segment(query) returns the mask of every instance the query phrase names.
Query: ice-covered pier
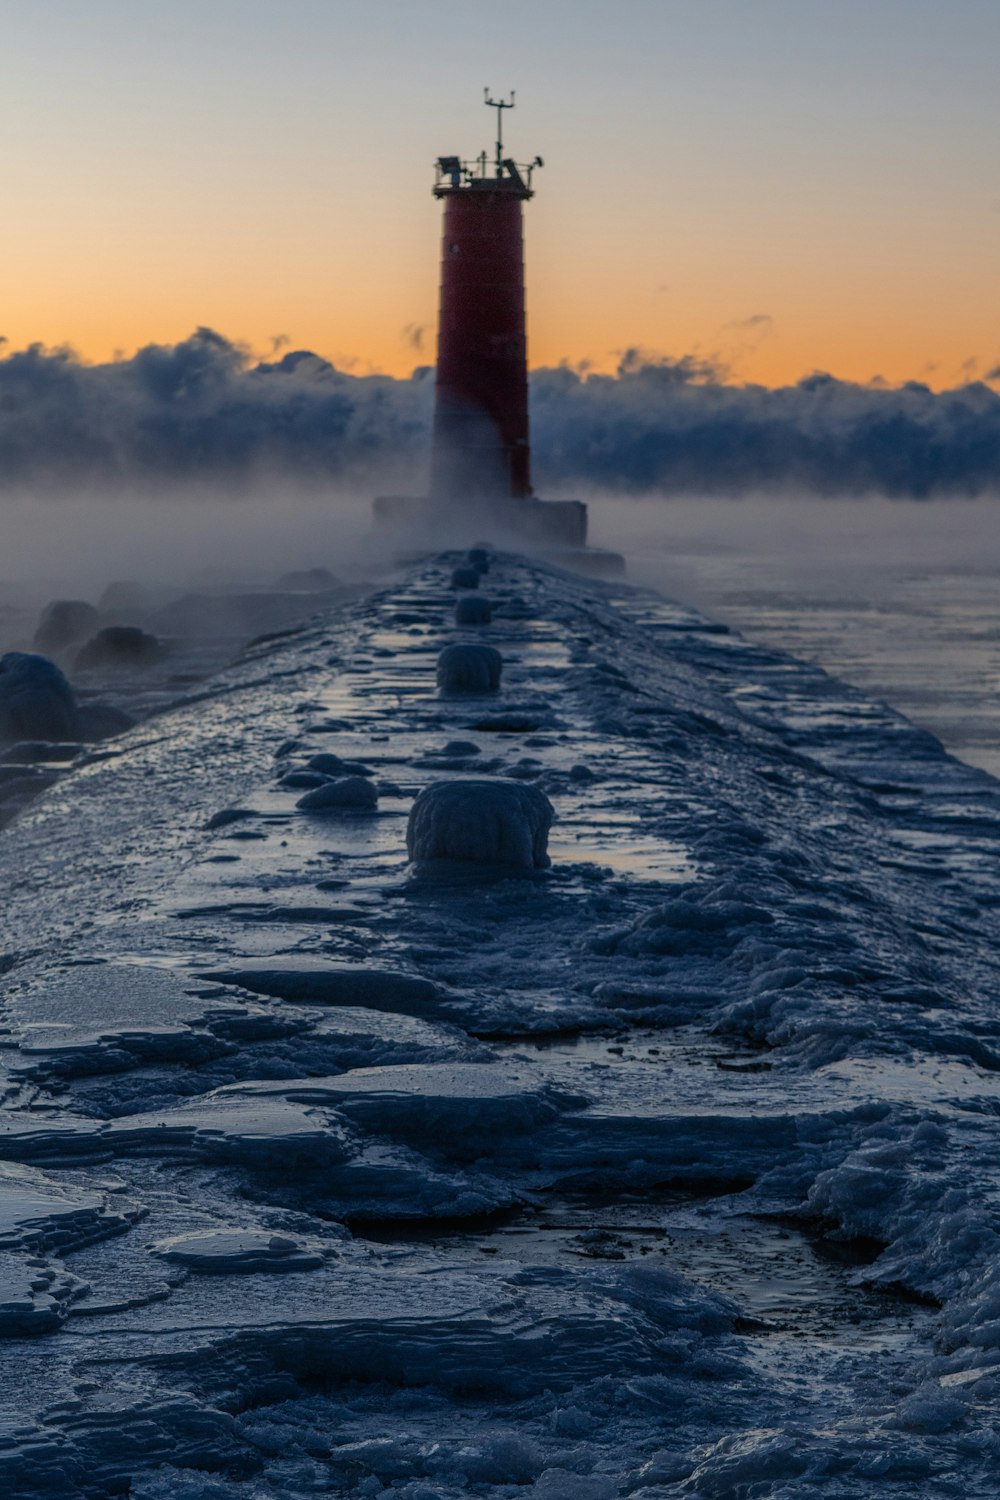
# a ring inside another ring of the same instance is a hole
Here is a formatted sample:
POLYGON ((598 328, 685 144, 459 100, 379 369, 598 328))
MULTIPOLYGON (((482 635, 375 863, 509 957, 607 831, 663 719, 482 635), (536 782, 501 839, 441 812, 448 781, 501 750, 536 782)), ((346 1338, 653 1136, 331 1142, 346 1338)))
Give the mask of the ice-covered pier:
POLYGON ((650 594, 494 554, 479 589, 490 609, 458 610, 454 553, 427 559, 385 588, 249 650, 235 667, 56 784, 0 836, 4 1050, 0 1126, 0 1493, 22 1496, 291 1500, 316 1495, 608 1500, 612 1497, 994 1496, 1000 1375, 998 1216, 1000 788, 894 713, 809 666, 754 645, 650 594))

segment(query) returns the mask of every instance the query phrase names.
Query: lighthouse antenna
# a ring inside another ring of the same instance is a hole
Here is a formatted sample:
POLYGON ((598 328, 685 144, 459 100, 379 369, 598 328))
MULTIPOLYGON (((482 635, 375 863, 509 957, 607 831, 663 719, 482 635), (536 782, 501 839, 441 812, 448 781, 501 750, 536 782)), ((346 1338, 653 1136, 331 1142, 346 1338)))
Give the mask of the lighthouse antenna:
POLYGON ((497 179, 503 177, 503 155, 502 126, 503 110, 515 107, 515 91, 511 90, 509 100, 500 99, 496 100, 491 97, 488 85, 484 90, 484 102, 486 106, 497 109, 497 132, 495 168, 497 179))

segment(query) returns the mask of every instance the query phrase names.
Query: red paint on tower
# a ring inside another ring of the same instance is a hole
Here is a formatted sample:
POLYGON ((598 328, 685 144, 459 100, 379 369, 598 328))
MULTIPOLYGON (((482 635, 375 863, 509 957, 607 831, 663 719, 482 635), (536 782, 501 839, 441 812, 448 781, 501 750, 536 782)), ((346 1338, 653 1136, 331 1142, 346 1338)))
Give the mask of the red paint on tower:
MULTIPOLYGON (((437 371, 430 492, 425 498, 385 494, 374 501, 376 522, 443 540, 470 542, 487 535, 556 548, 579 561, 586 543, 587 507, 579 500, 544 501, 535 497, 531 488, 523 252, 522 203, 532 197, 532 176, 542 158, 522 167, 503 155, 502 112, 513 107, 515 98, 495 100, 485 90, 485 104, 497 110, 496 155, 489 165, 485 151, 472 162, 455 157, 438 158, 434 195, 444 201, 444 215, 437 371)), ((587 566, 621 572, 621 560, 614 556, 586 551, 587 566)))
POLYGON ((432 494, 469 500, 531 496, 522 222, 522 203, 532 193, 512 163, 503 163, 504 176, 470 178, 448 187, 439 183, 434 192, 444 200, 438 355, 431 484, 432 494))

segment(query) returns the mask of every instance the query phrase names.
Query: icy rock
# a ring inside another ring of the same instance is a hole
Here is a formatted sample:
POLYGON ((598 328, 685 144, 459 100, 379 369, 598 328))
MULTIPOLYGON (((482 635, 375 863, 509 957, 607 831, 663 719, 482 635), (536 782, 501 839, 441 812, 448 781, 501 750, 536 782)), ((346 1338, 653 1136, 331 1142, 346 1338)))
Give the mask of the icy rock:
POLYGON ((245 1014, 245 1007, 231 1000, 210 1000, 192 995, 174 973, 141 965, 109 963, 80 965, 45 976, 30 988, 20 991, 8 999, 7 1021, 19 1044, 17 1072, 68 1077, 114 1073, 163 1061, 203 1062, 226 1052, 226 1046, 212 1032, 213 1023, 245 1014))
POLYGON ((467 595, 459 598, 456 603, 455 610, 455 622, 459 625, 481 625, 490 624, 492 619, 492 606, 490 601, 487 597, 478 595, 467 595))
POLYGON ((0 1273, 0 1339, 30 1337, 50 1333, 56 1330, 66 1318, 71 1302, 89 1289, 87 1284, 60 1267, 38 1265, 36 1258, 5 1257, 0 1273))
POLYGON ((278 783, 281 788, 287 790, 309 790, 328 784, 330 777, 319 771, 297 768, 283 774, 279 779, 278 783))
POLYGON ((435 1007, 438 997, 436 986, 426 979, 393 971, 350 965, 329 964, 317 959, 287 957, 242 968, 214 969, 199 976, 250 991, 293 1002, 365 1008, 420 1015, 435 1007))
POLYGON ((331 752, 321 752, 312 756, 307 762, 308 768, 328 776, 337 777, 352 776, 370 776, 374 774, 369 767, 361 762, 343 758, 331 752))
POLYGON ((133 626, 108 626, 99 631, 78 652, 75 663, 76 670, 82 671, 107 667, 145 667, 156 663, 163 657, 163 649, 156 637, 133 626))
POLYGON ((536 787, 522 783, 467 780, 434 783, 419 794, 412 807, 407 830, 407 852, 416 866, 442 861, 457 861, 527 871, 548 868, 547 837, 555 813, 547 797, 536 787))
POLYGON ((458 589, 475 589, 479 587, 480 574, 478 568, 470 565, 463 565, 454 569, 451 576, 451 587, 458 589))
POLYGON ((33 740, 66 741, 80 738, 80 721, 74 693, 67 679, 56 664, 43 655, 10 651, 0 658, 0 741, 33 740))
POLYGON ((528 734, 553 725, 552 715, 546 710, 537 711, 513 709, 503 713, 483 716, 465 726, 475 731, 487 733, 518 734, 528 734))
POLYGON ((95 628, 99 617, 99 612, 92 604, 81 600, 55 600, 46 605, 41 615, 33 640, 34 645, 42 652, 58 651, 82 638, 95 628))
POLYGON ((257 818, 258 814, 255 810, 246 808, 233 807, 221 810, 210 817, 206 822, 204 826, 207 831, 214 831, 240 821, 257 818))
POLYGON ((301 810, 314 813, 348 809, 363 810, 373 810, 377 807, 378 793, 373 783, 361 776, 348 776, 322 785, 308 792, 296 802, 296 806, 301 810))
MULTIPOLYGON (((480 747, 473 742, 456 740, 449 742, 439 749, 431 749, 411 762, 417 768, 441 771, 465 771, 473 758, 481 755, 480 747)), ((479 762, 483 770, 493 771, 494 762, 479 762)))
MULTIPOLYGON (((230 1097, 224 1090, 217 1090, 172 1109, 120 1117, 97 1129, 95 1144, 110 1147, 117 1156, 154 1155, 236 1164, 267 1172, 327 1167, 344 1161, 350 1153, 350 1139, 342 1124, 332 1120, 325 1123, 310 1110, 278 1099, 230 1097)), ((79 1133, 81 1148, 88 1144, 83 1129, 79 1133)))
POLYGON ((502 657, 495 648, 477 643, 452 644, 442 650, 437 660, 436 677, 438 688, 445 693, 468 693, 477 694, 498 691, 502 669, 502 657))
POLYGON ((558 1092, 531 1066, 513 1068, 482 1062, 478 1063, 406 1063, 355 1069, 336 1076, 232 1084, 219 1091, 220 1095, 271 1101, 277 1096, 287 1102, 328 1109, 369 1133, 389 1135, 411 1145, 415 1139, 450 1150, 456 1142, 494 1145, 512 1133, 526 1133, 557 1118, 562 1110, 581 1105, 581 1097, 558 1092))
POLYGON ((22 1249, 38 1255, 48 1253, 62 1254, 77 1247, 119 1234, 129 1227, 129 1216, 115 1208, 108 1208, 100 1193, 62 1183, 33 1167, 0 1162, 0 1250, 22 1249))
POLYGON ((325 1263, 325 1248, 319 1241, 304 1241, 262 1230, 218 1230, 176 1235, 154 1243, 149 1247, 153 1253, 164 1259, 201 1272, 226 1274, 268 1271, 291 1272, 315 1269, 325 1263))

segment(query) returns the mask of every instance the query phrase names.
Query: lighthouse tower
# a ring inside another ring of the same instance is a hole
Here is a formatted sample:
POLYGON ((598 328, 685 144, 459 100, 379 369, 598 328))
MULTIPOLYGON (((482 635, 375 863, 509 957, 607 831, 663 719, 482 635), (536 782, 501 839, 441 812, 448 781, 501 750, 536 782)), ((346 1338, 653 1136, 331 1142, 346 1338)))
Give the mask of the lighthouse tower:
POLYGON ((515 98, 494 100, 486 90, 485 102, 497 112, 497 141, 492 169, 488 171, 485 151, 471 168, 456 158, 440 158, 434 192, 444 205, 435 411, 431 479, 432 494, 457 499, 525 498, 531 495, 527 355, 523 259, 522 205, 532 197, 532 175, 541 158, 523 170, 503 154, 503 110, 513 107, 515 98))
POLYGON ((393 495, 375 500, 376 519, 433 532, 432 540, 464 541, 497 534, 553 546, 580 547, 586 540, 586 507, 579 501, 546 502, 536 498, 531 487, 522 207, 533 196, 532 175, 543 164, 540 156, 523 166, 504 154, 503 117, 515 99, 494 99, 487 88, 483 100, 497 115, 495 152, 491 160, 486 151, 473 161, 447 156, 438 158, 433 193, 444 204, 436 386, 429 497, 423 500, 393 495))

